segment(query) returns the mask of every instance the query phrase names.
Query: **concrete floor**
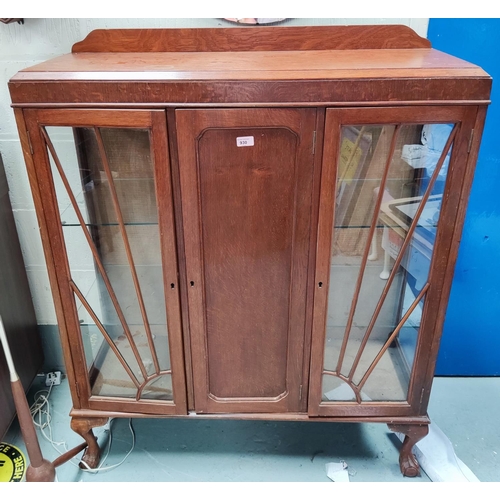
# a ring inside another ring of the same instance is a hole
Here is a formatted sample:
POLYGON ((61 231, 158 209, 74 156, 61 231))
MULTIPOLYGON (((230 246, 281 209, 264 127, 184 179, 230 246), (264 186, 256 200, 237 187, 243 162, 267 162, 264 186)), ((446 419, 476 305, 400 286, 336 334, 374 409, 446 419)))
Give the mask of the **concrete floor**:
MULTIPOLYGON (((276 422, 180 419, 132 419, 136 437, 135 449, 125 462, 116 469, 95 474, 83 472, 75 465, 69 463, 58 468, 58 480, 64 482, 82 481, 87 482, 197 481, 214 482, 276 481, 281 482, 329 482, 325 472, 325 463, 345 460, 349 466, 350 482, 429 482, 425 472, 418 478, 403 478, 399 472, 398 460, 400 443, 384 424, 352 424, 313 422, 276 422)), ((500 481, 500 434, 498 430, 498 415, 500 408, 500 378, 435 378, 428 414, 453 443, 457 455, 481 481, 500 481)), ((61 386, 54 387, 50 400, 54 441, 66 441, 68 447, 76 446, 81 439, 70 430, 68 413, 71 405, 67 381, 63 380, 61 386)), ((110 454, 102 466, 119 463, 130 449, 132 438, 127 420, 117 419, 112 423, 112 445, 110 454)), ((14 422, 3 441, 17 446, 25 450, 17 422, 14 422)), ((48 442, 40 438, 42 452, 46 458, 52 460, 58 455, 48 442)), ((106 445, 106 434, 99 428, 95 433, 101 436, 100 441, 106 445)))

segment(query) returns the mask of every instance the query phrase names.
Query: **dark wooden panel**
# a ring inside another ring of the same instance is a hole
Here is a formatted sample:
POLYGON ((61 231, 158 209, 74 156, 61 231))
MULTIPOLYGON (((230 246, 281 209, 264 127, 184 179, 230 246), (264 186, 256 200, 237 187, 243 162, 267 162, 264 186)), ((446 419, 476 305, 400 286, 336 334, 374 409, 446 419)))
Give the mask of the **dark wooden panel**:
POLYGON ((312 148, 316 114, 314 110, 255 110, 177 111, 177 117, 186 260, 190 307, 190 323, 196 406, 196 411, 295 411, 299 410, 305 336, 305 326, 313 168, 312 148), (253 137, 255 146, 237 147, 237 137, 253 137))
POLYGON ((39 125, 78 127, 95 127, 93 126, 120 128, 147 128, 151 127, 151 113, 148 111, 143 111, 137 110, 132 113, 128 111, 115 110, 111 112, 107 110, 81 110, 77 113, 72 113, 65 110, 55 110, 39 110, 36 115, 37 120, 39 125))
MULTIPOLYGON (((312 193, 312 204, 313 208, 311 220, 311 229, 308 270, 314 270, 316 265, 317 251, 316 247, 318 226, 320 189, 321 185, 321 178, 322 160, 324 145, 325 109, 318 109, 316 121, 316 137, 314 167, 314 177, 312 193)), ((310 382, 309 377, 311 357, 312 335, 307 334, 304 348, 303 375, 303 391, 304 397, 302 403, 302 411, 307 412, 308 404, 309 384, 310 382)), ((306 317, 306 332, 312 332, 313 315, 314 309, 315 275, 314 271, 310 271, 308 279, 306 317)))
POLYGON ((295 155, 299 138, 287 128, 250 128, 246 129, 212 129, 205 131, 198 141, 198 148, 204 266, 205 274, 207 337, 209 364, 210 393, 217 397, 277 397, 286 391, 286 355, 288 344, 288 325, 291 279, 290 272, 292 255, 296 174, 295 155), (255 138, 255 146, 237 147, 237 137, 250 136, 255 138))
POLYGON ((425 79, 400 77, 396 79, 379 78, 326 80, 270 81, 172 81, 168 82, 156 81, 124 81, 120 83, 118 92, 116 81, 91 82, 87 81, 44 81, 42 86, 38 81, 9 81, 9 87, 13 103, 35 104, 40 103, 46 104, 59 103, 66 105, 132 104, 159 103, 163 106, 170 104, 180 105, 193 104, 213 105, 219 103, 236 105, 250 103, 291 103, 312 104, 329 103, 333 104, 348 103, 362 105, 366 103, 372 105, 380 101, 386 103, 393 102, 397 104, 405 100, 405 104, 438 101, 440 105, 446 100, 471 102, 478 101, 490 101, 491 78, 487 77, 467 79, 458 77, 425 79))
POLYGON ((84 40, 73 45, 71 52, 180 52, 290 50, 339 49, 371 49, 419 48, 432 46, 428 40, 419 36, 411 28, 401 25, 355 25, 350 26, 278 27, 171 29, 133 29, 95 30, 88 34, 84 40))
POLYGON ((184 256, 184 231, 182 223, 182 214, 179 167, 177 147, 177 135, 175 119, 175 111, 171 109, 167 111, 167 123, 171 168, 173 203, 173 210, 175 218, 175 226, 178 261, 178 284, 180 300, 184 354, 185 371, 186 379, 187 405, 188 411, 194 411, 194 390, 192 368, 191 346, 189 324, 188 296, 186 268, 184 256))
MULTIPOLYGON (((0 315, 3 321, 15 365, 25 390, 29 387, 41 365, 43 361, 43 354, 28 282, 8 193, 8 187, 1 157, 0 158, 0 315)), ((12 397, 9 374, 3 351, 0 346, 0 440, 6 431, 15 413, 15 408, 12 397)))
MULTIPOLYGON (((403 423, 426 424, 431 423, 427 414, 419 416, 390 415, 378 415, 373 413, 369 415, 361 416, 353 416, 343 415, 323 417, 311 417, 304 413, 290 413, 229 413, 221 415, 217 414, 197 414, 196 417, 208 420, 258 420, 281 421, 324 422, 352 422, 403 423)), ((130 413, 112 408, 109 410, 78 410, 72 409, 70 413, 71 417, 92 418, 151 418, 151 413, 130 413)), ((154 418, 187 418, 192 419, 193 415, 156 415, 155 413, 154 418)), ((108 405, 111 406, 112 402, 108 405)))
POLYGON ((183 345, 181 313, 175 231, 174 206, 167 128, 167 120, 166 113, 151 111, 152 128, 150 132, 152 153, 154 160, 156 192, 160 230, 163 275, 166 303, 168 328, 169 346, 174 396, 175 412, 181 414, 187 414, 187 404, 185 366, 183 352, 183 345))

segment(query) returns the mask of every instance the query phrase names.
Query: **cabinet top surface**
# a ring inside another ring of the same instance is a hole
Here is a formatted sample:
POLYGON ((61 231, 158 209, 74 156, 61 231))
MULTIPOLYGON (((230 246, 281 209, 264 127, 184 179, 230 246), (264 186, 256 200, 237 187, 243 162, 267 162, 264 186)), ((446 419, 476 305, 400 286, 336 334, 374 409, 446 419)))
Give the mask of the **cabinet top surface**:
POLYGON ((475 65, 433 49, 390 49, 279 51, 204 52, 118 53, 107 52, 67 54, 23 70, 12 81, 39 80, 217 80, 290 80, 412 77, 417 78, 444 77, 489 77, 484 71, 475 65))
POLYGON ((404 26, 357 26, 185 29, 96 30, 74 46, 71 54, 64 55, 20 71, 9 82, 13 105, 52 103, 160 103, 205 103, 210 104, 245 103, 303 103, 430 101, 484 102, 489 100, 491 79, 480 67, 431 48, 430 42, 404 26), (122 83, 125 87, 117 89, 117 83, 122 83))

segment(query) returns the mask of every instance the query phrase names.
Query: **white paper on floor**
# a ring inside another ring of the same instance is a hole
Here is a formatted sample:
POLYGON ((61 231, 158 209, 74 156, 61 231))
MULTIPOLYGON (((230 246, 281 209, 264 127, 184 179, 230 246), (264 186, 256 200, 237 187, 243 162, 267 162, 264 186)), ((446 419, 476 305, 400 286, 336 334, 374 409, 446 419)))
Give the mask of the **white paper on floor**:
POLYGON ((337 482, 349 482, 349 476, 347 468, 347 463, 343 461, 339 463, 326 463, 326 471, 327 475, 332 481, 337 482))
MULTIPOLYGON (((427 436, 420 441, 414 446, 413 451, 421 467, 433 482, 479 482, 479 480, 474 474, 456 455, 452 443, 435 423, 429 424, 429 432, 427 436)), ((404 440, 404 434, 396 433, 397 437, 402 441, 404 440)))

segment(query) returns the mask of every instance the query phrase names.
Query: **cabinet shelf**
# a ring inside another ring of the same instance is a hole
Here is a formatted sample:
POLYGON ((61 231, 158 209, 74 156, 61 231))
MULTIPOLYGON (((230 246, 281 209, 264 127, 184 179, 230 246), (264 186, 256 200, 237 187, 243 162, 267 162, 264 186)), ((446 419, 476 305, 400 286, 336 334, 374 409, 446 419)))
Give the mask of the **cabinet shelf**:
MULTIPOLYGON (((125 225, 158 225, 158 208, 156 202, 154 178, 120 178, 113 180, 125 225)), ((108 226, 119 225, 109 185, 105 180, 97 183, 92 182, 87 186, 85 191, 81 190, 81 184, 77 185, 75 180, 77 188, 73 188, 74 199, 87 226, 108 226)), ((75 210, 64 189, 60 187, 58 191, 58 198, 61 222, 63 226, 76 226, 80 225, 79 219, 75 210)))
MULTIPOLYGON (((103 324, 120 324, 116 309, 105 284, 99 271, 93 267, 85 269, 72 269, 72 278, 87 303, 103 324)), ((158 278, 162 276, 162 265, 140 265, 136 264, 135 267, 148 319, 150 325, 166 325, 165 304, 165 293, 163 280, 158 278)), ((140 324, 144 322, 140 307, 137 291, 134 285, 129 264, 105 264, 105 270, 116 298, 127 322, 131 324, 140 324)), ((80 325, 96 325, 85 306, 78 300, 78 312, 80 325)))
MULTIPOLYGON (((158 222, 132 222, 130 223, 126 223, 122 224, 126 227, 141 226, 158 226, 158 222)), ((90 227, 117 227, 120 225, 117 223, 89 223, 91 222, 85 224, 85 226, 90 227)), ((62 227, 79 227, 82 225, 78 222, 74 223, 69 223, 65 221, 62 221, 61 224, 62 227)))

